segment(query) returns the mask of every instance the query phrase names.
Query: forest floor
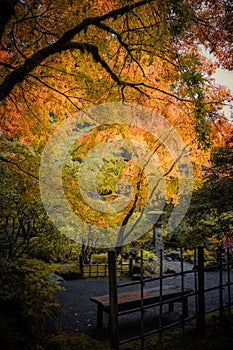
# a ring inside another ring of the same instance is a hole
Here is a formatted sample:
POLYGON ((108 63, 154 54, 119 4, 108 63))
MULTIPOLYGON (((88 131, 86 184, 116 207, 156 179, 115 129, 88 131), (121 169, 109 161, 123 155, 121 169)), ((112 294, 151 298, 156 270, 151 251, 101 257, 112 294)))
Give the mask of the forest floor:
MULTIPOLYGON (((162 343, 159 342, 159 335, 152 335, 146 338, 143 347, 140 340, 133 341, 120 346, 120 350, 168 350, 231 350, 233 342, 233 320, 229 319, 222 324, 220 324, 216 318, 216 314, 210 314, 207 318, 207 325, 204 332, 200 333, 193 327, 186 328, 184 334, 179 330, 167 331, 163 333, 162 339, 162 343)), ((109 350, 110 346, 109 341, 98 341, 87 335, 83 332, 77 332, 73 333, 61 333, 50 338, 46 350, 109 350)))

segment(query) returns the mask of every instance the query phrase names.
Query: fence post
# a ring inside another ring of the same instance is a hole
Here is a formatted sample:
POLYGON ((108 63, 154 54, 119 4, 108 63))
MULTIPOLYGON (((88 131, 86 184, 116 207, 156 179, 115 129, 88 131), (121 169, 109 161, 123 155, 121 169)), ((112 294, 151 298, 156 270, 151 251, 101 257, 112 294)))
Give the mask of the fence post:
POLYGON ((231 304, 232 306, 231 299, 231 273, 230 256, 230 250, 228 246, 227 251, 227 276, 228 292, 228 314, 230 319, 231 317, 231 304))
POLYGON ((105 260, 104 271, 104 277, 108 276, 107 275, 107 264, 105 260))
POLYGON ((123 265, 124 267, 123 259, 122 255, 121 258, 121 277, 124 276, 123 265))
POLYGON ((204 249, 201 245, 198 248, 198 305, 197 324, 197 329, 200 333, 205 331, 205 292, 204 273, 204 249))
POLYGON ((129 277, 132 277, 133 273, 133 259, 131 256, 129 259, 129 277))
POLYGON ((219 266, 219 304, 220 318, 220 322, 224 321, 223 320, 223 314, 224 310, 223 305, 223 272, 222 255, 222 251, 220 246, 218 249, 218 256, 219 262, 218 260, 219 266))
POLYGON ((143 259, 143 251, 141 248, 140 253, 140 277, 141 301, 140 305, 141 317, 141 350, 144 350, 144 311, 145 313, 144 304, 144 276, 143 259))
POLYGON ((83 258, 82 254, 80 254, 79 259, 79 265, 81 276, 82 277, 84 277, 83 270, 83 258))
POLYGON ((109 292, 110 310, 109 319, 111 348, 111 349, 118 350, 119 348, 119 339, 118 318, 118 305, 117 286, 117 282, 116 261, 116 251, 114 250, 110 250, 112 251, 108 251, 108 257, 109 279, 109 292))

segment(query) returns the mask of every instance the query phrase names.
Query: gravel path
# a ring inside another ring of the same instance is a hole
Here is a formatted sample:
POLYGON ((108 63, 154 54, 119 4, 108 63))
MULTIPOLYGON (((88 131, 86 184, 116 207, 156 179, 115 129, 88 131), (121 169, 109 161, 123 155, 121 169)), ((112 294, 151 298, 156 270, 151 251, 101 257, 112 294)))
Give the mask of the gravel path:
MULTIPOLYGON (((107 323, 108 325, 108 317, 104 312, 104 318, 103 329, 97 332, 96 327, 97 306, 90 301, 90 297, 108 294, 108 278, 91 279, 82 279, 71 281, 65 281, 64 286, 66 290, 59 293, 57 297, 61 305, 61 310, 62 316, 61 321, 61 329, 66 332, 70 332, 83 331, 93 336, 102 337, 106 337, 108 332, 107 323)), ((140 312, 119 317, 119 325, 120 331, 128 329, 127 334, 140 328, 140 312)), ((205 297, 206 301, 206 312, 219 306, 219 290, 207 292, 205 297)), ((155 308, 146 310, 145 315, 146 327, 153 328, 158 319, 159 308, 155 308)), ((218 286, 219 282, 219 271, 205 272, 205 288, 218 286)), ((181 312, 181 303, 176 303, 173 315, 167 313, 166 304, 164 307, 164 323, 171 321, 171 317, 177 320, 180 316, 181 312)), ((180 276, 174 277, 175 276, 164 279, 164 285, 181 285, 181 281, 180 276)), ((194 273, 185 275, 184 282, 184 286, 194 288, 194 273)), ((196 311, 195 306, 195 297, 189 297, 189 316, 194 315, 196 311)), ((145 288, 151 288, 159 285, 159 281, 150 282, 149 278, 145 284, 145 288)), ((228 290, 226 286, 223 290, 224 303, 228 303, 228 290)), ((121 288, 119 292, 135 289, 136 286, 129 286, 121 288)), ((192 270, 193 265, 186 263, 183 270, 192 270)), ((223 283, 227 283, 227 272, 223 271, 223 283)), ((233 302, 233 286, 231 286, 231 299, 233 302)), ((231 269, 230 278, 233 282, 233 270, 231 269)), ((127 280, 123 280, 119 279, 119 285, 127 280)), ((173 268, 176 267, 180 264, 178 261, 176 266, 174 261, 173 268)))

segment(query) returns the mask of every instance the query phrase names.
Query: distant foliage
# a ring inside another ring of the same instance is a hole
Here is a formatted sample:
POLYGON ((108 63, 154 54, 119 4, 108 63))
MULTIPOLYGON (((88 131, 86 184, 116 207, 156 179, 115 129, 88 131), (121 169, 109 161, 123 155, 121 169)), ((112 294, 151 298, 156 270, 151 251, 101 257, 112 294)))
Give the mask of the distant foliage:
POLYGON ((233 141, 232 132, 227 139, 226 145, 213 149, 211 156, 212 165, 205 169, 205 178, 202 186, 194 192, 191 204, 186 216, 186 218, 181 225, 177 228, 176 232, 179 236, 182 243, 186 246, 196 246, 200 244, 207 244, 208 240, 214 241, 219 243, 228 239, 232 238, 233 226, 233 194, 232 190, 233 186, 233 148, 232 143, 233 141))

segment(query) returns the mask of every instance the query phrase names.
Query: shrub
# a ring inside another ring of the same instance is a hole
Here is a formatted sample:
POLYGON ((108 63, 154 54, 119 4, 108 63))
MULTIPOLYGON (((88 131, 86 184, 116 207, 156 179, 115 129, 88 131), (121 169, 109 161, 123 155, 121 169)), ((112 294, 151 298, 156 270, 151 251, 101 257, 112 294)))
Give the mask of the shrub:
POLYGON ((204 249, 204 266, 206 267, 208 266, 217 264, 217 256, 216 251, 215 251, 204 249))
POLYGON ((97 262, 98 263, 107 263, 108 261, 108 256, 107 251, 106 253, 92 254, 91 258, 92 260, 97 262))
POLYGON ((49 271, 53 273, 55 273, 60 276, 66 280, 71 280, 79 278, 81 276, 80 267, 78 263, 74 263, 75 262, 71 263, 62 264, 58 263, 53 263, 49 265, 49 271))
POLYGON ((192 248, 191 250, 187 250, 183 252, 183 256, 184 260, 188 262, 192 261, 192 258, 194 258, 194 251, 192 248))
POLYGON ((144 260, 153 261, 157 260, 157 255, 156 257, 155 253, 145 250, 143 250, 143 258, 144 260))
POLYGON ((45 262, 66 262, 71 259, 72 255, 77 256, 79 254, 73 254, 72 248, 71 244, 67 238, 60 234, 51 234, 47 233, 37 237, 33 237, 30 241, 30 249, 28 255, 32 258, 43 260, 45 262))
POLYGON ((3 312, 5 307, 5 312, 2 313, 3 320, 7 318, 12 311, 13 318, 10 322, 13 329, 10 334, 12 339, 6 339, 5 335, 9 330, 6 321, 6 328, 2 325, 1 334, 3 344, 16 342, 14 338, 16 336, 23 340, 26 337, 35 342, 41 342, 46 333, 46 325, 51 317, 55 317, 59 312, 59 305, 54 294, 61 289, 56 280, 51 280, 49 277, 47 266, 43 263, 35 259, 17 259, 16 261, 4 260, 0 260, 0 301, 3 312))

